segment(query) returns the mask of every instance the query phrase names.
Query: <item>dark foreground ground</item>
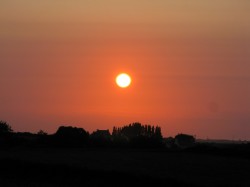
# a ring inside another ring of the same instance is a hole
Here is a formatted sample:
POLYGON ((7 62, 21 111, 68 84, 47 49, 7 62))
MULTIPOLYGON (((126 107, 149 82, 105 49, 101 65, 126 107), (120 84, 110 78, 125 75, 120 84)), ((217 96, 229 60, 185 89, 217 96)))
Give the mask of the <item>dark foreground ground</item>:
POLYGON ((40 148, 38 149, 16 148, 5 150, 0 150, 0 186, 139 186, 219 186, 250 186, 250 159, 242 157, 234 157, 223 155, 203 154, 181 151, 143 150, 139 150, 99 149, 77 149, 66 149, 40 148))

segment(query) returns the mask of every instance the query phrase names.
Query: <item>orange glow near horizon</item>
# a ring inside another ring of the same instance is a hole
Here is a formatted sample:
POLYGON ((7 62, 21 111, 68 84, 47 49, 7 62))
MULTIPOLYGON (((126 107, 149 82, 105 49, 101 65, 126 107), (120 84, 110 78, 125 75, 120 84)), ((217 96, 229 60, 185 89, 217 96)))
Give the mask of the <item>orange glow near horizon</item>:
POLYGON ((250 75, 249 51, 250 39, 250 1, 220 0, 216 3, 208 0, 199 1, 195 0, 153 0, 114 0, 76 1, 72 2, 67 0, 53 1, 40 1, 35 3, 30 0, 13 0, 1 2, 0 11, 0 83, 1 87, 0 96, 0 120, 5 120, 17 131, 26 131, 37 132, 41 129, 52 133, 62 124, 82 127, 91 132, 97 129, 110 129, 114 126, 120 126, 137 121, 142 123, 162 126, 163 136, 173 136, 181 132, 195 135, 202 138, 233 138, 250 139, 250 75), (117 86, 116 79, 118 74, 124 72, 131 77, 132 81, 128 88, 123 89, 117 86))

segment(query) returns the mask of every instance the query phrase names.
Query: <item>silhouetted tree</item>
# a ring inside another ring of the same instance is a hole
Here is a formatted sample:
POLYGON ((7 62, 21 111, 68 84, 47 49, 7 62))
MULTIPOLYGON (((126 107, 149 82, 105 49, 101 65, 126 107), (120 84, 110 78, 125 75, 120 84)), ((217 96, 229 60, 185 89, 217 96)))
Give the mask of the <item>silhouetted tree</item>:
POLYGON ((118 131, 116 127, 113 127, 112 136, 116 136, 118 133, 118 131))
POLYGON ((56 134, 57 136, 68 137, 72 137, 76 136, 77 137, 82 136, 80 137, 85 136, 87 136, 88 135, 87 130, 86 132, 83 128, 79 128, 70 126, 60 126, 57 131, 56 134))
POLYGON ((13 144, 13 140, 12 142, 13 136, 12 129, 10 125, 8 123, 4 121, 0 121, 0 147, 5 146, 9 146, 13 144))
POLYGON ((164 138, 164 140, 163 140, 166 147, 169 148, 174 148, 176 146, 175 143, 175 139, 172 137, 166 137, 168 138, 164 138))
POLYGON ((163 138, 162 135, 161 131, 161 127, 156 126, 154 136, 158 139, 162 139, 163 138))
POLYGON ((4 134, 13 132, 12 128, 11 127, 8 123, 4 121, 0 121, 0 134, 4 134))
POLYGON ((46 131, 40 130, 37 132, 37 135, 43 135, 41 136, 48 135, 48 133, 44 132, 46 131))
POLYGON ((161 128, 157 126, 156 127, 149 125, 142 125, 142 124, 138 122, 127 125, 123 126, 124 127, 118 128, 114 127, 112 135, 114 140, 114 143, 118 143, 117 142, 130 144, 131 146, 142 147, 149 147, 147 146, 155 147, 161 145, 163 145, 163 140, 161 132, 161 128))
POLYGON ((90 141, 93 145, 102 146, 106 146, 111 145, 111 135, 109 131, 110 130, 101 130, 97 129, 97 130, 93 132, 90 136, 90 141))
POLYGON ((89 133, 82 128, 80 128, 69 126, 60 126, 54 136, 55 136, 56 140, 56 143, 62 145, 68 145, 75 146, 82 145, 87 143, 89 137, 89 133))
POLYGON ((36 135, 38 136, 37 143, 37 144, 45 146, 43 145, 51 145, 51 137, 52 136, 48 135, 48 133, 42 130, 39 130, 36 135))
POLYGON ((151 135, 151 126, 149 124, 148 127, 147 132, 150 137, 151 135))
MULTIPOLYGON (((152 134, 156 133, 155 132, 155 127, 153 125, 152 130, 152 134)), ((157 128, 157 127, 156 126, 156 128, 157 128)))
POLYGON ((183 148, 185 148, 193 146, 195 143, 195 137, 191 135, 183 134, 179 134, 175 136, 175 143, 178 147, 183 148))

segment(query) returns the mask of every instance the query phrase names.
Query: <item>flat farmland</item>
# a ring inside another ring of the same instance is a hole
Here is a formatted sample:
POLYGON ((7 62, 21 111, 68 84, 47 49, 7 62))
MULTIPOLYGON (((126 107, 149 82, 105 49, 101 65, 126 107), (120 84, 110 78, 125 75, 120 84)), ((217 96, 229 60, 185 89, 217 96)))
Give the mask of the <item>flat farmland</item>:
POLYGON ((159 186, 250 186, 250 159, 244 158, 223 156, 208 154, 201 154, 186 152, 179 152, 156 150, 117 149, 91 148, 82 149, 76 148, 38 148, 34 149, 14 148, 16 149, 0 150, 0 162, 1 166, 0 173, 0 184, 7 186, 82 186, 86 185, 91 186, 98 186, 106 184, 110 186, 134 186, 139 185, 150 186, 154 185, 159 186))

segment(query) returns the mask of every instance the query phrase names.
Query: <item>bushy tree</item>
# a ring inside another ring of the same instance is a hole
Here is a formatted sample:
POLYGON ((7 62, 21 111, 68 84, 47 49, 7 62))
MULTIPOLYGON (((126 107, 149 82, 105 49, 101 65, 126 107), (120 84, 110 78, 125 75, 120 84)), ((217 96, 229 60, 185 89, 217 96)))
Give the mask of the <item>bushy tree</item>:
POLYGON ((194 145, 196 140, 194 136, 186 134, 179 134, 175 136, 175 143, 178 147, 185 148, 190 147, 194 145))
POLYGON ((89 133, 82 128, 80 128, 69 126, 60 126, 54 136, 56 139, 57 143, 61 144, 62 145, 79 145, 86 144, 86 141, 87 143, 89 137, 89 133))
POLYGON ((13 131, 11 127, 8 123, 4 121, 0 121, 0 134, 12 133, 11 132, 13 131))

